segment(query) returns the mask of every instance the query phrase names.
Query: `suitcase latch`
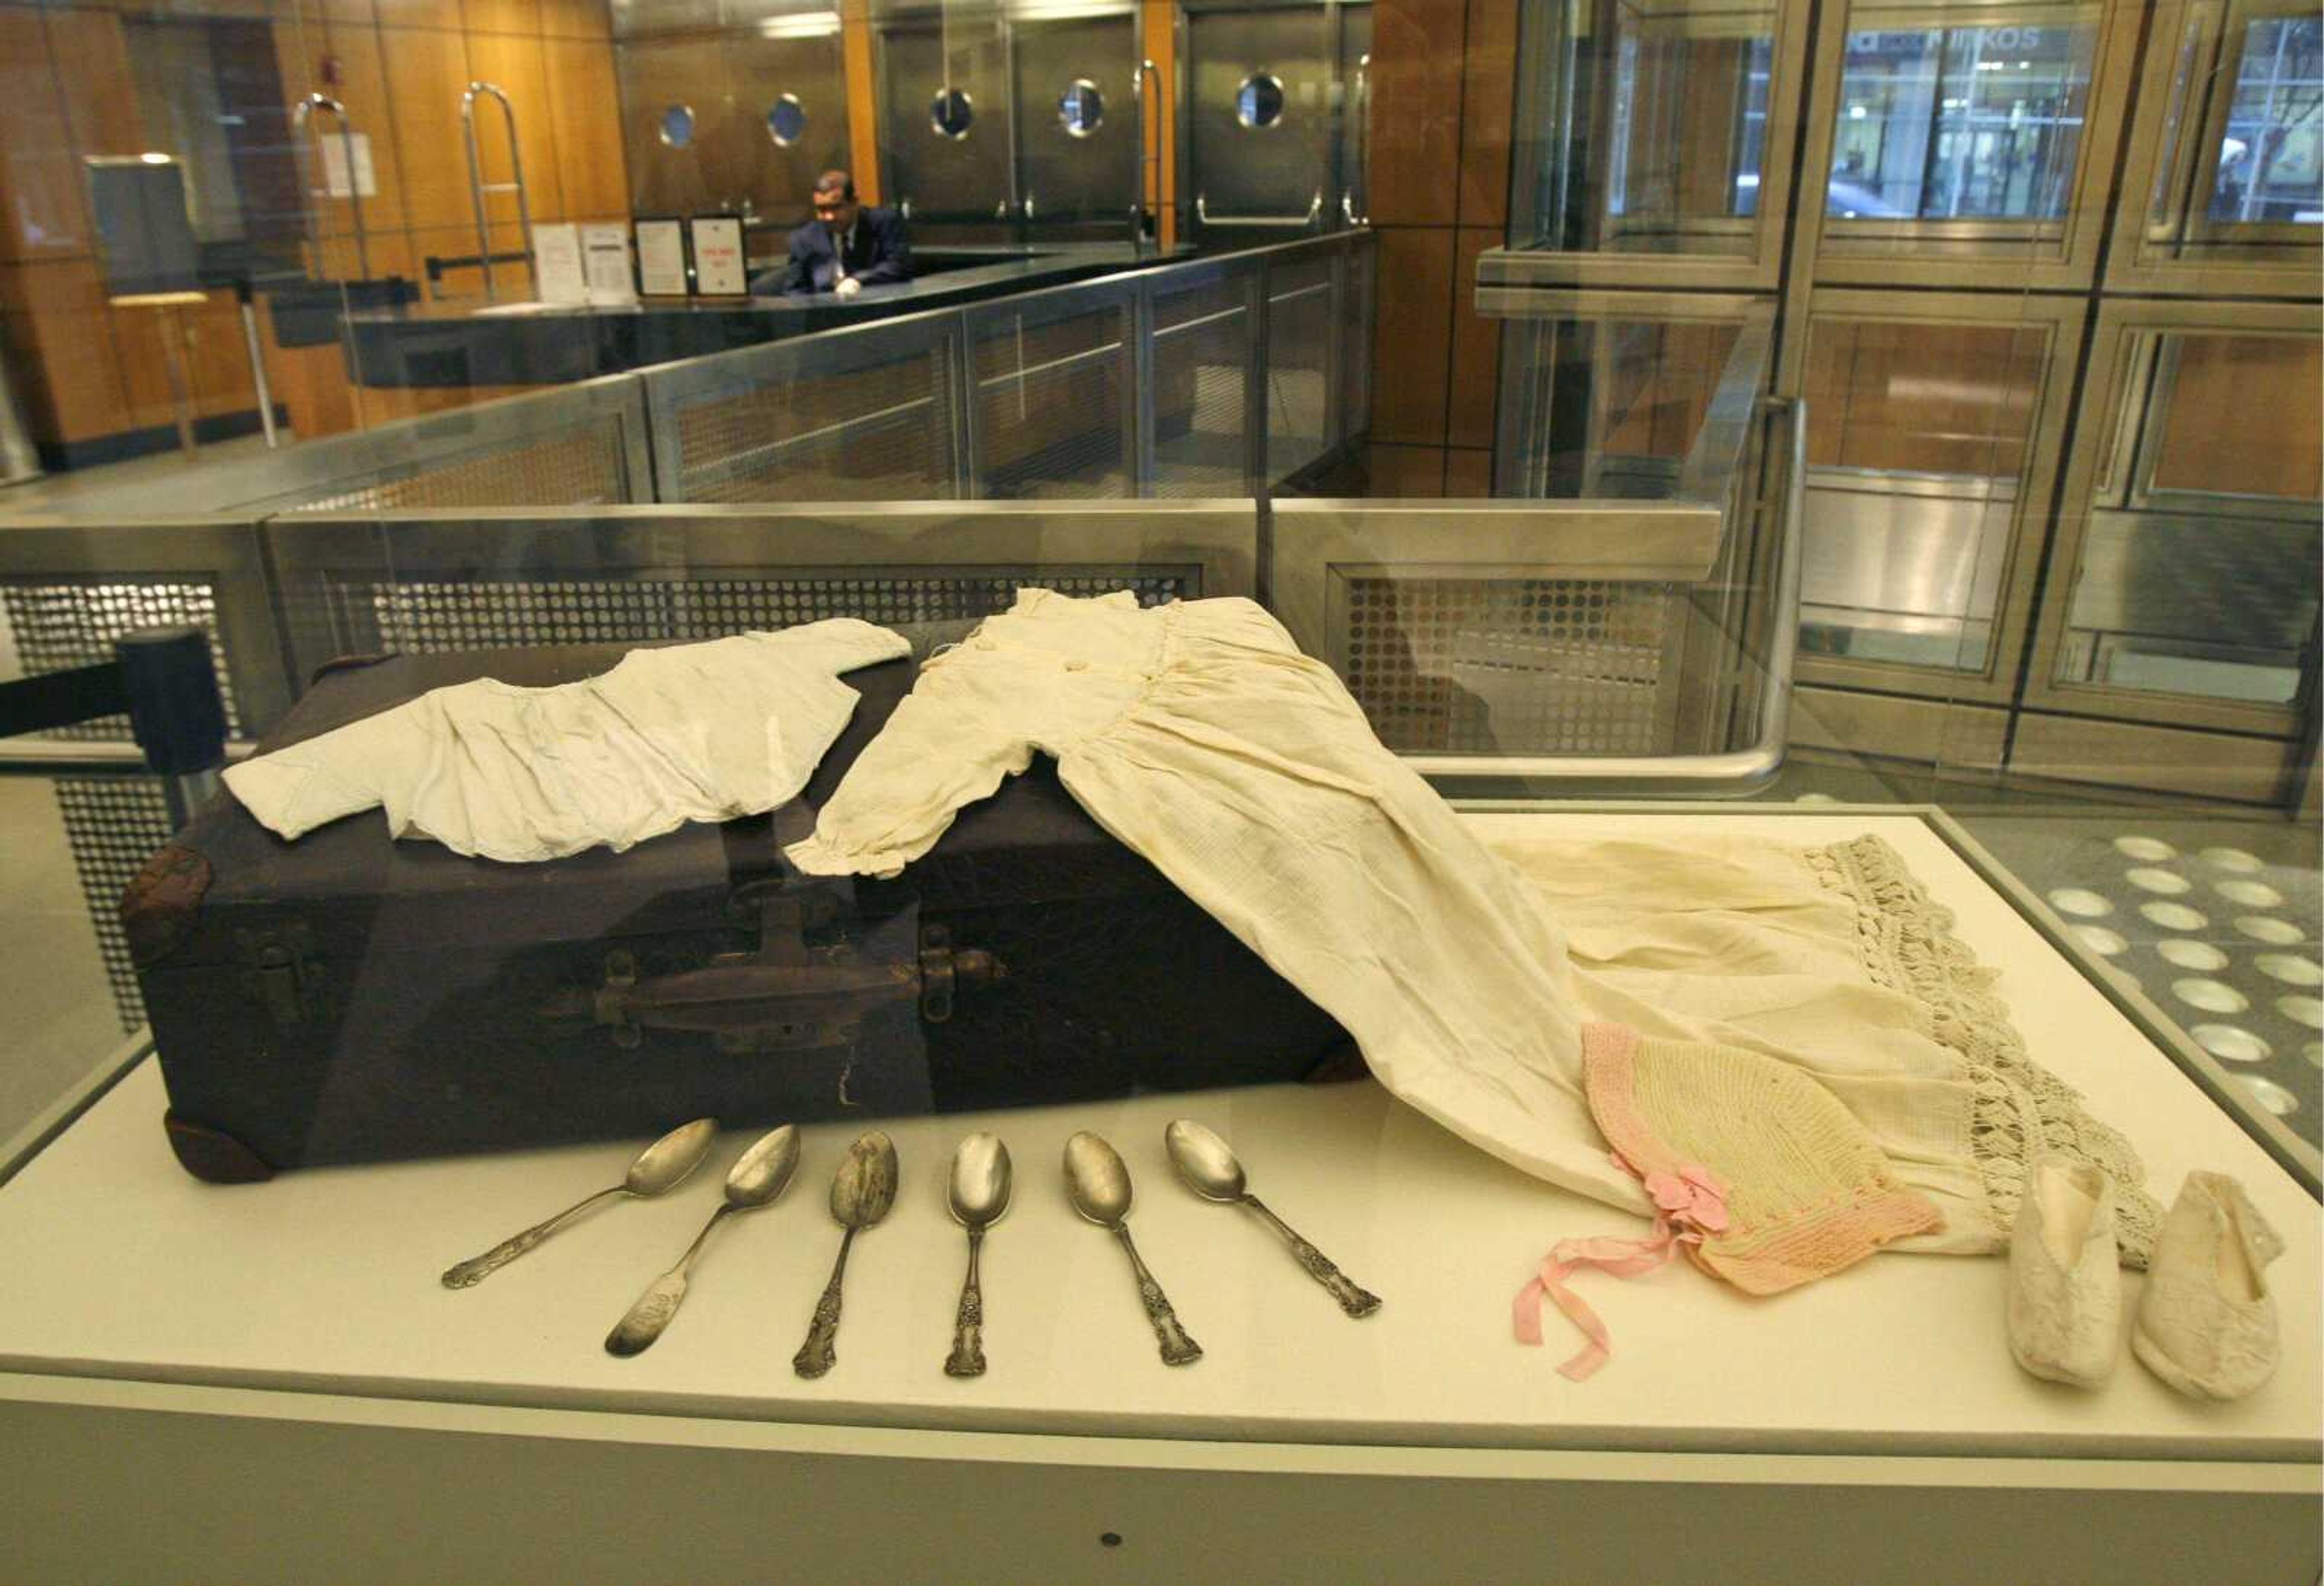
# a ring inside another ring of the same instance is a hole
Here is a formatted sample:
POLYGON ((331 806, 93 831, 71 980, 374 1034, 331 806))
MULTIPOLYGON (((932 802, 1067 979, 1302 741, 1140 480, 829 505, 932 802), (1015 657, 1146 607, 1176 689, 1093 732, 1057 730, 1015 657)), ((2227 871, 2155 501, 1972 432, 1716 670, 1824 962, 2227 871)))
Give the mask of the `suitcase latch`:
POLYGON ((988 952, 954 953, 943 927, 923 927, 917 962, 873 962, 845 944, 808 945, 805 933, 808 896, 770 884, 748 889, 734 900, 739 910, 755 908, 761 931, 756 951, 717 955, 699 970, 641 979, 634 954, 623 948, 607 954, 603 982, 595 990, 562 992, 542 1008, 542 1017, 554 1023, 586 1022, 608 1029, 616 1046, 636 1047, 648 1029, 706 1033, 720 1051, 736 1054, 808 1050, 852 1045, 866 1019, 884 1010, 917 1004, 921 1018, 935 1023, 949 1019, 959 985, 998 980, 1006 973, 988 952))
POLYGON ((258 1001, 276 1030, 287 1032, 299 1028, 308 1017, 315 977, 310 958, 310 936, 303 922, 293 921, 280 932, 241 930, 236 933, 238 954, 244 968, 243 980, 245 990, 258 1001))

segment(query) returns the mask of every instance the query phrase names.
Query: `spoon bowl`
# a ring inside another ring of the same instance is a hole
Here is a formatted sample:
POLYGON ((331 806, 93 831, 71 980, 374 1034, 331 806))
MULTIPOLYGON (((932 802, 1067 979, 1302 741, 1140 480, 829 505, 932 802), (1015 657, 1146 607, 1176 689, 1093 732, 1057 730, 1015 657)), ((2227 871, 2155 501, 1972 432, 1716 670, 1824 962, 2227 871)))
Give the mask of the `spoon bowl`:
POLYGON ((735 1210, 745 1210, 767 1204, 779 1197, 796 1172, 801 1151, 797 1126, 786 1124, 762 1137, 744 1152, 729 1170, 724 1187, 725 1199, 735 1210))
POLYGON ((1012 1163, 1005 1144, 995 1134, 977 1133, 965 1137, 955 1149, 947 1198, 948 1209, 954 1221, 974 1232, 989 1228, 1004 1215, 1011 1199, 1012 1163))
POLYGON ((458 1263, 441 1275, 444 1286, 456 1289, 472 1286, 511 1261, 530 1251, 588 1207, 613 1195, 625 1194, 633 1198, 652 1198, 667 1192, 689 1176, 706 1157, 718 1131, 715 1120, 699 1119, 676 1129, 649 1145, 631 1163, 622 1185, 596 1192, 558 1214, 507 1240, 483 1255, 458 1263))
POLYGON ((831 1215, 845 1228, 852 1230, 872 1226, 884 1219, 893 1205, 898 1185, 899 1166, 897 1154, 890 1137, 881 1130, 873 1130, 862 1132, 851 1145, 834 1178, 830 1196, 831 1215))
POLYGON ((1126 1166, 1111 1144, 1092 1132, 1081 1131, 1070 1138, 1064 1150, 1064 1166, 1074 1210, 1087 1221, 1115 1231, 1122 1227, 1132 1206, 1133 1190, 1126 1166))
POLYGON ((1183 1118, 1168 1124, 1164 1134, 1167 1151, 1180 1178, 1194 1194, 1213 1202, 1231 1203, 1240 1201, 1248 1191, 1245 1172, 1225 1140, 1205 1126, 1183 1118))

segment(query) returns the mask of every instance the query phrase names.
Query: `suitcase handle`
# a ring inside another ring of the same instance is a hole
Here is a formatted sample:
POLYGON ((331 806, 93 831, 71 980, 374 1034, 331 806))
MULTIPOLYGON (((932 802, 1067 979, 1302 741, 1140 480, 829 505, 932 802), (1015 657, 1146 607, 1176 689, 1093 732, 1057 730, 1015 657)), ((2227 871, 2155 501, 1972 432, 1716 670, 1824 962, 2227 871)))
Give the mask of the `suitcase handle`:
POLYGON ((747 889, 736 903, 756 905, 761 938, 756 951, 719 955, 699 969, 641 981, 634 954, 623 948, 608 954, 601 987, 562 991, 540 1008, 541 1019, 556 1026, 608 1028, 616 1046, 636 1047, 647 1030, 706 1033, 722 1051, 739 1053, 810 1050, 852 1044, 864 1021, 885 1010, 917 1006, 921 1019, 940 1024, 950 1017, 957 988, 1005 979, 1006 967, 982 949, 954 952, 943 926, 923 927, 917 963, 868 962, 845 946, 808 949, 804 938, 806 898, 777 882, 747 889))

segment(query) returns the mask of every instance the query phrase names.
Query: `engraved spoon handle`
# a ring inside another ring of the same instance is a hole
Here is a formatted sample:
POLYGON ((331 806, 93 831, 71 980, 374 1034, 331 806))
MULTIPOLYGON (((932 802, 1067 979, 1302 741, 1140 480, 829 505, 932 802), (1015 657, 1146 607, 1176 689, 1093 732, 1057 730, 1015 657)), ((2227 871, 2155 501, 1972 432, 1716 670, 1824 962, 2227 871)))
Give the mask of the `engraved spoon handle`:
POLYGON ((1252 1194, 1245 1194, 1241 1201, 1272 1224, 1289 1242, 1293 1255, 1307 1272, 1330 1291, 1348 1316, 1364 1317, 1379 1309, 1381 1299, 1352 1282, 1331 1260, 1252 1194))
POLYGON ((457 1263, 442 1274, 443 1286, 456 1289, 472 1286, 503 1266, 531 1250, 586 1208, 610 1196, 627 1193, 625 1184, 600 1191, 538 1224, 513 1236, 479 1256, 457 1263))
POLYGON ((1129 1257, 1136 1275, 1142 1301, 1159 1343, 1161 1357, 1167 1365, 1185 1365, 1201 1360, 1204 1351, 1180 1324, 1164 1291, 1140 1259, 1125 1224, 1117 1224, 1113 1230, 1129 1257))
POLYGON ((658 1340, 678 1310, 687 1291, 689 1268, 722 1218, 737 1209, 730 1203, 719 1206, 678 1263, 650 1284, 606 1338, 604 1347, 610 1353, 623 1357, 638 1355, 658 1340))
POLYGON ((967 1270, 958 1308, 953 1349, 943 1368, 948 1376, 964 1378, 982 1376, 988 1366, 980 1342, 982 1316, 979 1268, 983 1230, 973 1229, 968 1231, 969 1255, 967 1270))
POLYGON ((806 1339, 791 1362, 798 1376, 813 1379, 828 1372, 835 1362, 835 1334, 842 1310, 842 1287, 845 1265, 855 1228, 846 1228, 832 1275, 816 1307, 806 1339))

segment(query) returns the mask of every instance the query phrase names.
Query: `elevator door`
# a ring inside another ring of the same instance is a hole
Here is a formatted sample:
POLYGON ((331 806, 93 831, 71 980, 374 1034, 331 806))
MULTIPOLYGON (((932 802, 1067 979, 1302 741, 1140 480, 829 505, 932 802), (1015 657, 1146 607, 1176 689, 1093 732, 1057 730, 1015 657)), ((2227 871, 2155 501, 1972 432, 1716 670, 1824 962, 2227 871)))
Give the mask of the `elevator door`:
POLYGON ((1019 211, 1032 236, 1098 226, 1108 240, 1127 235, 1130 211, 1138 190, 1138 105, 1134 97, 1136 20, 1126 11, 1114 14, 1018 19, 1010 23, 1009 46, 1014 80, 1019 211))
POLYGON ((1361 208, 1360 95, 1357 87, 1370 44, 1370 6, 1317 5, 1307 6, 1191 10, 1187 17, 1189 164, 1198 233, 1252 234, 1247 241, 1328 227, 1361 208))

